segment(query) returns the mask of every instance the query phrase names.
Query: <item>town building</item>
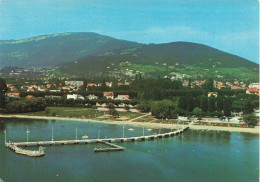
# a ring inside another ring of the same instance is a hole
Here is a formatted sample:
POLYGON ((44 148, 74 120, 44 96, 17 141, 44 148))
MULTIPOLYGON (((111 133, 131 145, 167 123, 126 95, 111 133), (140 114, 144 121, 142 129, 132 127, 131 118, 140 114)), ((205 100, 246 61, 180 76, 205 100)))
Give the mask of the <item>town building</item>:
POLYGON ((67 97, 67 99, 71 99, 75 100, 79 99, 80 100, 84 100, 84 97, 78 94, 68 94, 67 97))
POLYGON ((260 83, 252 83, 248 86, 249 88, 250 89, 255 88, 260 89, 260 83))
POLYGON ((100 97, 93 95, 91 95, 91 94, 86 97, 86 98, 90 100, 96 100, 100 97))
POLYGON ((129 98, 131 97, 128 95, 119 95, 114 99, 117 100, 131 100, 129 98))
POLYGON ((252 94, 259 95, 259 89, 257 88, 251 88, 253 89, 248 89, 246 92, 246 94, 252 94))
POLYGON ((12 92, 8 93, 7 92, 7 97, 14 98, 20 98, 20 93, 12 92))
POLYGON ((114 93, 112 92, 105 92, 103 93, 105 98, 110 99, 114 99, 114 93))

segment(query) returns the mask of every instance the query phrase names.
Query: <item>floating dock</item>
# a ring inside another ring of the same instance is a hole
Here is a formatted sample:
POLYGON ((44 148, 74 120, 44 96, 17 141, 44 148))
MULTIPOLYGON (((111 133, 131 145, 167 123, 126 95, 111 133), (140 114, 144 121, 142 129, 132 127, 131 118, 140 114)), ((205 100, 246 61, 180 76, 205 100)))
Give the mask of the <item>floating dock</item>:
POLYGON ((185 128, 170 132, 161 134, 133 137, 121 138, 91 139, 71 140, 65 140, 49 141, 45 141, 25 142, 6 142, 5 146, 15 151, 14 148, 19 147, 17 148, 24 146, 24 147, 35 146, 43 146, 62 145, 87 144, 102 143, 106 145, 108 145, 113 148, 100 148, 95 150, 98 151, 120 151, 124 150, 124 148, 117 145, 112 144, 110 143, 129 142, 151 140, 170 137, 182 133, 190 127, 186 126, 185 128))
POLYGON ((117 151, 121 151, 125 150, 125 148, 115 144, 110 143, 103 141, 101 141, 97 143, 100 143, 110 146, 110 148, 94 148, 94 152, 104 152, 117 151))

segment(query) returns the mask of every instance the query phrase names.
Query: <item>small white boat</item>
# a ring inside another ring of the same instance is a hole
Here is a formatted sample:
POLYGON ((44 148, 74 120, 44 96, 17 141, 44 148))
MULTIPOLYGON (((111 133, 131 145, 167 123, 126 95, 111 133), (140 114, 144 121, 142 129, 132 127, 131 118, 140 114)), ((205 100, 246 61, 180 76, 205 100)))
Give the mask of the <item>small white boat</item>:
POLYGON ((153 129, 148 129, 146 130, 151 131, 153 129))
POLYGON ((127 129, 130 131, 131 131, 135 130, 132 128, 127 129))
POLYGON ((83 139, 87 139, 90 138, 86 135, 82 136, 83 139))

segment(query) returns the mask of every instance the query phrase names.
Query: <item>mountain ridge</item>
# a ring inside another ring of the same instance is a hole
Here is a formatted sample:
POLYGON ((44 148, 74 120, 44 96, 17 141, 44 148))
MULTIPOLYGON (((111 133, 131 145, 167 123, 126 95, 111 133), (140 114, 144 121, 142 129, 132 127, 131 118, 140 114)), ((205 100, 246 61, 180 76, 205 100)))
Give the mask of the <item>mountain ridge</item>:
POLYGON ((192 75, 201 75, 200 71, 210 70, 209 74, 217 76, 218 72, 228 74, 233 74, 240 71, 242 76, 248 76, 248 72, 252 71, 254 76, 249 75, 250 78, 254 77, 259 70, 258 64, 243 58, 200 43, 188 42, 181 41, 158 44, 145 44, 118 39, 111 37, 102 35, 92 32, 80 32, 76 33, 70 32, 65 33, 46 35, 18 40, 0 41, 0 68, 5 66, 28 67, 35 67, 58 66, 61 71, 79 76, 88 76, 94 74, 100 75, 109 73, 111 75, 119 73, 125 74, 129 70, 133 70, 134 74, 140 72, 144 74, 148 74, 153 75, 157 74, 162 75, 166 73, 170 75, 176 72, 184 74, 188 73, 192 75))

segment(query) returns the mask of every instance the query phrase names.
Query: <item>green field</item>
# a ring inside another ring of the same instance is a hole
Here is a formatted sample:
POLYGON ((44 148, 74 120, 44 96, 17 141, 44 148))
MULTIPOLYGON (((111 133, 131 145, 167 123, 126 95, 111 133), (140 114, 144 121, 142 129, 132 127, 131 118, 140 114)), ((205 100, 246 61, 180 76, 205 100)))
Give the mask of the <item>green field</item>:
MULTIPOLYGON (((101 116, 108 115, 108 112, 106 111, 98 111, 92 108, 85 108, 65 107, 47 107, 45 111, 36 112, 26 113, 21 113, 25 115, 38 116, 50 116, 74 118, 83 118, 101 120, 108 120, 113 119, 114 121, 114 118, 110 117, 103 117, 101 116), (102 118, 97 118, 100 117, 102 118)), ((139 116, 144 115, 140 113, 130 112, 118 112, 120 117, 119 119, 122 118, 127 118, 126 120, 132 119, 139 116)))
POLYGON ((173 70, 170 68, 167 67, 169 66, 154 65, 150 65, 136 64, 132 64, 130 65, 129 65, 121 67, 121 69, 126 70, 126 69, 131 70, 137 71, 145 73, 162 72, 169 71, 173 70))

